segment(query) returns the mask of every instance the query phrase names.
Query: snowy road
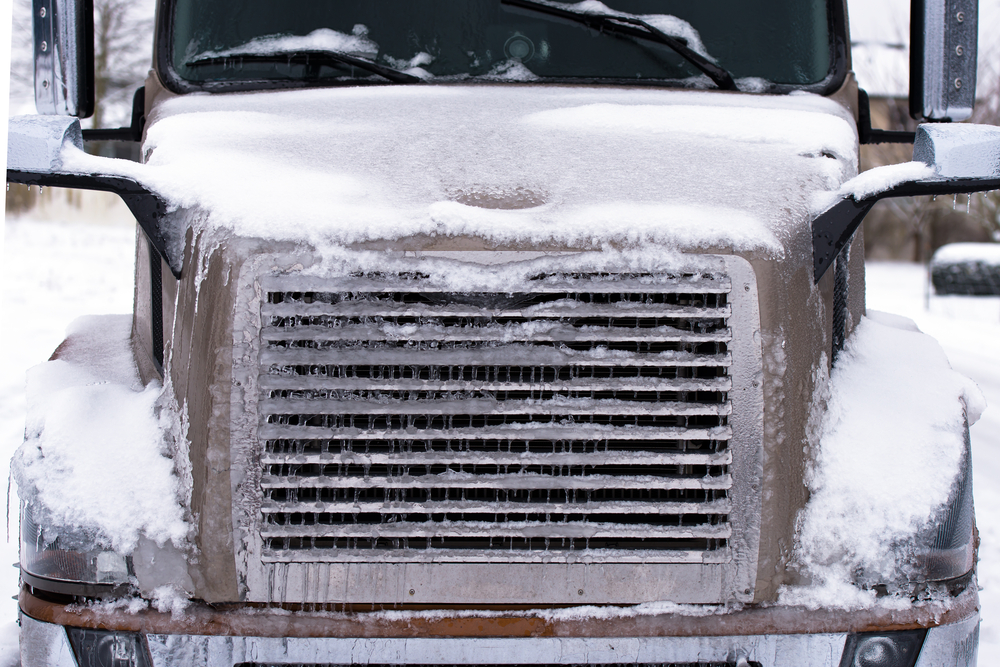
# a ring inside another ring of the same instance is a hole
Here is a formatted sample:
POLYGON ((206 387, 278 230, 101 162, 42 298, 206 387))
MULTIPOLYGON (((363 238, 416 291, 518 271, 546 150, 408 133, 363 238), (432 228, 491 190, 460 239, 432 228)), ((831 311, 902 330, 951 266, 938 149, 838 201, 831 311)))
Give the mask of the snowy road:
MULTIPOLYGON (((0 328, 0 461, 6 462, 21 441, 24 416, 23 378, 26 369, 46 359, 62 338, 65 327, 77 316, 93 313, 126 313, 131 311, 134 227, 121 225, 63 224, 7 221, 0 287, 0 308, 4 314, 0 328)), ((991 405, 973 430, 977 514, 982 541, 980 571, 983 605, 980 665, 1000 664, 1000 485, 996 484, 1000 476, 1000 299, 930 298, 930 311, 924 310, 924 272, 916 266, 877 264, 868 269, 868 307, 912 317, 924 331, 940 339, 954 367, 977 381, 991 405)), ((5 565, 0 570, 0 667, 17 664, 16 633, 16 603, 8 598, 17 592, 17 570, 5 565)), ((8 541, 0 540, 0 564, 17 561, 16 498, 9 502, 8 541)))

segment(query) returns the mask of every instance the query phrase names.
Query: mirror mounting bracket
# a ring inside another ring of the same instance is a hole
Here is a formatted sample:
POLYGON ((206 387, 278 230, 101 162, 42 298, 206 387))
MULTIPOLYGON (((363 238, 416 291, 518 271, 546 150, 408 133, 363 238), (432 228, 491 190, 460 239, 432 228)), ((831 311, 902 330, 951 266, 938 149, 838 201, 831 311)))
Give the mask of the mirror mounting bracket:
POLYGON ((870 103, 869 96, 865 90, 859 88, 858 93, 859 102, 858 109, 858 122, 859 142, 862 144, 913 143, 915 139, 915 132, 872 129, 870 103))
POLYGON ((82 129, 82 135, 83 141, 116 141, 141 142, 146 119, 144 114, 145 106, 145 90, 144 86, 137 89, 133 97, 130 125, 128 127, 101 129, 82 129))
MULTIPOLYGON (((1000 189, 1000 128, 984 125, 935 123, 919 125, 915 134, 913 156, 914 162, 921 162, 934 169, 934 177, 893 183, 858 200, 852 195, 846 195, 814 219, 812 223, 814 266, 814 280, 817 284, 843 249, 848 244, 867 214, 879 200, 894 197, 967 194, 1000 189)), ((874 169, 891 169, 894 165, 874 169)))
POLYGON ((160 223, 166 213, 166 204, 157 196, 135 181, 122 177, 82 174, 56 173, 36 173, 7 169, 7 182, 49 187, 60 187, 110 192, 119 196, 130 210, 154 249, 166 262, 174 276, 179 279, 182 271, 174 268, 167 256, 165 239, 162 234, 160 223))

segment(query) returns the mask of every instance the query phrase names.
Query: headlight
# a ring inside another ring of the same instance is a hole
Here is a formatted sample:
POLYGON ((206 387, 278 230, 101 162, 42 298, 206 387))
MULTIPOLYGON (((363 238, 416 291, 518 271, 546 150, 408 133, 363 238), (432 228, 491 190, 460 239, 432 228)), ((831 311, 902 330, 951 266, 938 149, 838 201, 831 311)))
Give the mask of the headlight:
POLYGON ((973 570, 975 553, 974 534, 974 513, 972 483, 971 446, 968 429, 966 427, 965 444, 960 473, 953 485, 947 502, 936 519, 918 538, 916 542, 914 569, 910 580, 925 582, 935 582, 951 580, 966 574, 973 570))
POLYGON ((151 663, 145 643, 141 635, 137 633, 118 632, 72 627, 67 627, 68 638, 79 667, 150 667, 151 663))
POLYGON ((131 573, 128 560, 119 554, 98 547, 85 537, 62 533, 53 535, 35 520, 31 504, 22 502, 21 517, 20 563, 23 581, 34 588, 62 594, 95 597, 120 595, 127 591, 131 573))
POLYGON ((926 634, 926 630, 912 630, 883 633, 863 633, 848 636, 841 662, 841 667, 913 667, 921 648, 926 634))

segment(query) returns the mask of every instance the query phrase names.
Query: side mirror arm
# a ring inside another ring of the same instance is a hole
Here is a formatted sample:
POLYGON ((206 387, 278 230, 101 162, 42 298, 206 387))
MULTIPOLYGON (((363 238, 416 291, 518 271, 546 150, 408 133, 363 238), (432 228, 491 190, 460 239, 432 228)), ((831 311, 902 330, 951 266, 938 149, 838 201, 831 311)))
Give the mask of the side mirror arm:
POLYGON ((146 119, 144 114, 145 92, 144 87, 140 87, 134 92, 130 125, 126 127, 105 129, 82 129, 83 141, 118 141, 141 142, 146 119))
POLYGON ((6 178, 8 183, 14 183, 50 187, 59 187, 110 192, 119 196, 128 207, 152 246, 167 263, 173 275, 179 279, 182 272, 172 266, 167 256, 165 240, 160 230, 160 223, 166 212, 166 205, 162 200, 135 181, 123 177, 82 174, 54 174, 34 173, 8 169, 6 178))
MULTIPOLYGON (((843 249, 850 241, 867 214, 878 201, 886 198, 929 195, 965 194, 1000 189, 1000 127, 966 124, 926 124, 918 126, 914 145, 913 162, 922 163, 934 169, 934 175, 930 178, 889 183, 878 191, 857 199, 851 194, 845 195, 812 221, 814 265, 814 280, 817 284, 843 249)), ((867 171, 862 175, 869 178, 881 169, 890 170, 899 165, 892 165, 867 171)), ((849 190, 849 181, 842 190, 849 190)))
POLYGON ((162 224, 167 211, 166 202, 137 180, 122 172, 117 166, 121 162, 105 158, 92 158, 96 167, 83 172, 64 166, 66 156, 83 149, 83 138, 78 119, 64 116, 23 116, 9 118, 8 129, 7 182, 50 187, 61 187, 110 192, 118 195, 129 208, 154 249, 167 263, 175 277, 180 278, 181 270, 170 261, 166 249, 166 240, 162 232, 162 224), (107 173, 99 173, 102 164, 107 164, 107 173))
POLYGON ((969 179, 946 181, 914 181, 902 183, 887 190, 857 201, 850 197, 844 198, 825 211, 812 222, 814 253, 814 279, 817 284, 846 245, 849 244, 854 234, 870 210, 879 200, 887 198, 930 195, 944 195, 972 193, 1000 189, 1000 178, 990 180, 978 179, 969 179))

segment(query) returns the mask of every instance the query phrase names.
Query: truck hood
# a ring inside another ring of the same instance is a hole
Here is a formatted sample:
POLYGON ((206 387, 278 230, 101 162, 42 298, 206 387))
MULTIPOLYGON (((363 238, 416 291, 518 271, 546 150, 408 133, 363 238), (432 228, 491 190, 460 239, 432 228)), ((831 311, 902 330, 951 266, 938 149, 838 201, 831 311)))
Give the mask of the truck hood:
POLYGON ((723 247, 740 252, 778 254, 813 215, 818 193, 833 190, 857 172, 857 137, 853 120, 842 106, 816 95, 766 96, 669 90, 483 85, 479 86, 400 86, 175 97, 157 102, 150 117, 143 149, 146 164, 124 167, 176 208, 200 210, 203 214, 181 217, 230 234, 306 242, 318 247, 413 237, 476 236, 495 246, 637 244, 653 241, 682 249, 723 247))

